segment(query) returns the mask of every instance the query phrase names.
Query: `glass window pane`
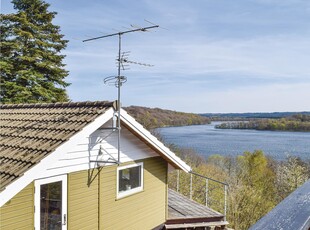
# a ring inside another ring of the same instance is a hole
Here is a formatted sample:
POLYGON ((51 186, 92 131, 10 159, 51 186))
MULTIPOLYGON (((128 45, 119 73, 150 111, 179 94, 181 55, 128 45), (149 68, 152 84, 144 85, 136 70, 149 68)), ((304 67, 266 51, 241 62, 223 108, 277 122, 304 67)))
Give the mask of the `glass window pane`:
POLYGON ((40 213, 41 218, 40 222, 41 230, 61 230, 62 226, 62 182, 60 181, 58 182, 57 182, 41 185, 40 189, 41 215, 40 213))
POLYGON ((139 166, 137 167, 131 168, 130 172, 130 176, 132 179, 131 178, 130 183, 131 189, 136 188, 141 186, 140 174, 141 170, 141 166, 139 166))
POLYGON ((119 170, 119 192, 126 191, 136 188, 141 186, 141 166, 136 166, 138 167, 134 167, 123 169, 124 170, 119 170))

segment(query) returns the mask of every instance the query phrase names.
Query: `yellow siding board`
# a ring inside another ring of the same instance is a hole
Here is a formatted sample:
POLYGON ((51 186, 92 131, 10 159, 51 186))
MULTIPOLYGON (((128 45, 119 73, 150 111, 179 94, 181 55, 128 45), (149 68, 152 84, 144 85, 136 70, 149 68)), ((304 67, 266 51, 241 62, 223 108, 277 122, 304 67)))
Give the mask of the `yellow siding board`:
POLYGON ((75 214, 82 216, 83 216, 83 214, 79 212, 91 212, 89 213, 93 212, 94 209, 98 209, 98 201, 95 203, 90 203, 86 206, 87 205, 80 205, 84 203, 82 203, 79 205, 74 205, 70 206, 70 215, 75 214))
POLYGON ((1 213, 2 218, 3 218, 7 215, 11 215, 18 214, 18 213, 22 214, 25 212, 16 212, 16 210, 18 210, 22 211, 24 209, 28 209, 29 206, 33 206, 33 200, 27 199, 29 200, 25 200, 25 198, 24 197, 24 202, 20 203, 13 202, 15 203, 12 205, 4 206, 5 208, 5 212, 1 213))
POLYGON ((166 210, 166 188, 167 164, 161 157, 154 157, 136 162, 144 162, 144 191, 116 200, 116 173, 117 167, 115 166, 108 169, 103 168, 101 174, 100 181, 101 185, 100 186, 101 190, 100 199, 101 204, 100 209, 101 225, 101 229, 151 229, 165 222, 166 210), (105 180, 106 176, 104 175, 109 175, 110 180, 105 180))
MULTIPOLYGON (((11 219, 18 218, 22 218, 22 216, 28 217, 30 216, 28 212, 27 212, 29 208, 24 206, 25 207, 22 207, 15 206, 14 209, 10 208, 11 210, 7 212, 8 211, 2 212, 1 213, 1 224, 3 220, 4 221, 11 221, 11 219), (18 212, 16 211, 17 209, 18 211, 18 212), (16 210, 15 208, 16 207, 16 210)), ((30 207, 33 206, 32 201, 30 205, 30 207)))
POLYGON ((27 229, 27 230, 35 228, 33 226, 33 219, 25 219, 21 221, 14 221, 12 222, 8 225, 1 225, 1 230, 16 230, 27 229))
MULTIPOLYGON (((82 220, 82 219, 86 218, 87 220, 88 221, 93 222, 92 218, 90 218, 90 215, 94 215, 94 211, 93 213, 94 210, 90 208, 91 209, 85 210, 87 209, 75 210, 75 211, 70 213, 70 217, 72 217, 72 215, 79 215, 79 217, 76 221, 82 220)), ((97 212, 96 211, 96 216, 98 216, 97 212)), ((95 222, 97 222, 96 220, 95 222)))
POLYGON ((1 230, 24 229, 33 229, 34 223, 33 224, 34 216, 34 193, 33 191, 34 187, 33 183, 31 183, 17 194, 7 203, 2 207, 0 209, 0 222, 1 230))
MULTIPOLYGON (((89 186, 88 187, 88 182, 89 172, 87 170, 69 174, 68 179, 68 229, 87 229, 91 230, 94 229, 98 229, 98 182, 98 174, 89 186)), ((92 176, 94 177, 99 171, 95 170, 92 176)))
MULTIPOLYGON (((108 213, 109 216, 113 216, 114 215, 115 217, 126 216, 129 218, 128 216, 134 216, 136 220, 140 214, 143 217, 147 215, 147 214, 153 212, 155 209, 155 213, 161 210, 161 213, 158 215, 165 215, 165 211, 161 206, 157 206, 155 205, 147 208, 151 210, 149 210, 145 211, 146 207, 140 206, 134 206, 135 210, 134 210, 130 212, 127 211, 131 209, 131 207, 124 207, 124 210, 114 209, 109 212, 108 213)), ((159 200, 155 202, 163 202, 159 200)))
MULTIPOLYGON (((98 221, 93 221, 91 215, 87 213, 83 213, 84 216, 79 218, 80 219, 75 220, 74 225, 70 224, 69 225, 69 229, 83 229, 81 228, 93 230, 94 229, 98 229, 98 221)), ((68 217, 69 219, 69 216, 68 217)))
POLYGON ((23 224, 21 223, 27 223, 31 225, 32 225, 33 221, 33 219, 29 217, 24 215, 22 215, 14 217, 14 221, 11 220, 13 219, 9 219, 1 221, 1 227, 0 229, 2 230, 2 227, 6 227, 10 228, 11 227, 12 229, 12 226, 17 224, 18 226, 22 226, 23 224))
MULTIPOLYGON (((106 225, 102 228, 105 229, 112 229, 110 230, 119 229, 127 229, 142 230, 155 228, 157 226, 163 223, 165 221, 161 222, 158 222, 158 220, 162 220, 164 218, 163 215, 158 214, 159 210, 155 211, 157 212, 153 212, 136 215, 134 214, 122 216, 121 217, 121 213, 119 217, 120 221, 111 220, 115 222, 111 223, 114 225, 106 225), (126 219, 124 220, 121 219, 126 219)), ((160 212, 164 213, 164 209, 160 212)))
MULTIPOLYGON (((141 194, 132 195, 132 197, 136 196, 138 198, 136 199, 130 199, 129 201, 129 197, 124 198, 122 199, 127 199, 126 202, 122 202, 122 209, 126 210, 128 208, 135 207, 139 208, 140 206, 144 208, 145 204, 140 200, 145 200, 150 204, 152 204, 152 207, 158 206, 160 207, 162 206, 161 201, 164 200, 165 196, 165 194, 163 193, 156 192, 157 197, 155 197, 151 195, 146 195, 142 194, 145 192, 141 192, 141 194), (137 203, 138 204, 133 204, 133 203, 137 203)), ((108 212, 112 212, 115 210, 119 212, 120 212, 119 207, 117 206, 115 206, 114 202, 110 202, 106 202, 104 206, 105 207, 109 208, 105 210, 108 212)), ((119 202, 122 200, 117 200, 115 202, 119 202)))
MULTIPOLYGON (((161 213, 160 215, 158 211, 159 210, 153 211, 146 214, 141 214, 143 213, 136 215, 132 215, 128 216, 128 220, 126 223, 128 227, 131 226, 132 228, 130 229, 137 229, 135 228, 132 227, 138 227, 136 228, 139 229, 146 229, 143 225, 137 226, 136 223, 138 222, 145 223, 149 223, 149 225, 155 227, 159 225, 157 221, 155 220, 163 218, 161 213)), ((164 212, 164 210, 162 210, 162 214, 164 212)))
MULTIPOLYGON (((77 199, 81 202, 88 202, 98 198, 98 194, 96 193, 91 194, 87 194, 87 196, 83 196, 86 194, 82 192, 82 189, 81 192, 73 195, 71 195, 70 199, 74 200, 77 199)), ((79 187, 80 188, 83 186, 79 187)))
POLYGON ((77 207, 71 207, 70 214, 70 216, 77 215, 79 216, 79 219, 84 217, 87 214, 92 215, 94 214, 94 210, 97 210, 98 208, 98 204, 94 204, 90 205, 86 207, 81 207, 75 206, 77 207))

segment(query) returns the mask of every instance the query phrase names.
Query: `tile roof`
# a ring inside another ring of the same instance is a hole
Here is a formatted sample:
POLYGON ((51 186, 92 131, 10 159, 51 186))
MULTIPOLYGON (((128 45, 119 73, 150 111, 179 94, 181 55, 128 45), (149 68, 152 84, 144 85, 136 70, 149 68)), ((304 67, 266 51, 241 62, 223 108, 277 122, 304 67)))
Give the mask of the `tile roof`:
POLYGON ((0 105, 0 183, 0 191, 4 190, 5 187, 25 173, 28 169, 36 164, 88 124, 100 115, 113 106, 113 102, 100 101, 98 102, 77 102, 59 103, 27 104, 10 104, 0 105))

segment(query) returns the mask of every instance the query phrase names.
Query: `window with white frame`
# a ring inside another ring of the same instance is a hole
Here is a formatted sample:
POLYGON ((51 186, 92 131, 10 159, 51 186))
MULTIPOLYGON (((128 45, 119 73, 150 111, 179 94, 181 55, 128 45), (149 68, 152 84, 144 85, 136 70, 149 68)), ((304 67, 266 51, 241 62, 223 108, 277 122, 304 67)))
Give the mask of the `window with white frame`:
POLYGON ((118 167, 117 172, 117 198, 121 198, 123 197, 143 190, 143 163, 136 163, 138 164, 134 164, 118 167))

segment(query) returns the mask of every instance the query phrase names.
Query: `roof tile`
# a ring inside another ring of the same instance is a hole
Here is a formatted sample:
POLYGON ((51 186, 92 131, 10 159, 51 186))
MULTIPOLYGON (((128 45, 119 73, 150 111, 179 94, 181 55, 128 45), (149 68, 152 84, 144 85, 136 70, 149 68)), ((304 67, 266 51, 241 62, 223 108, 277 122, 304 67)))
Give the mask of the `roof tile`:
POLYGON ((8 104, 0 105, 0 160, 1 164, 0 171, 0 192, 8 185, 25 173, 28 169, 36 164, 79 131, 107 110, 113 106, 113 102, 100 101, 95 102, 77 102, 55 103, 25 104, 8 104))

